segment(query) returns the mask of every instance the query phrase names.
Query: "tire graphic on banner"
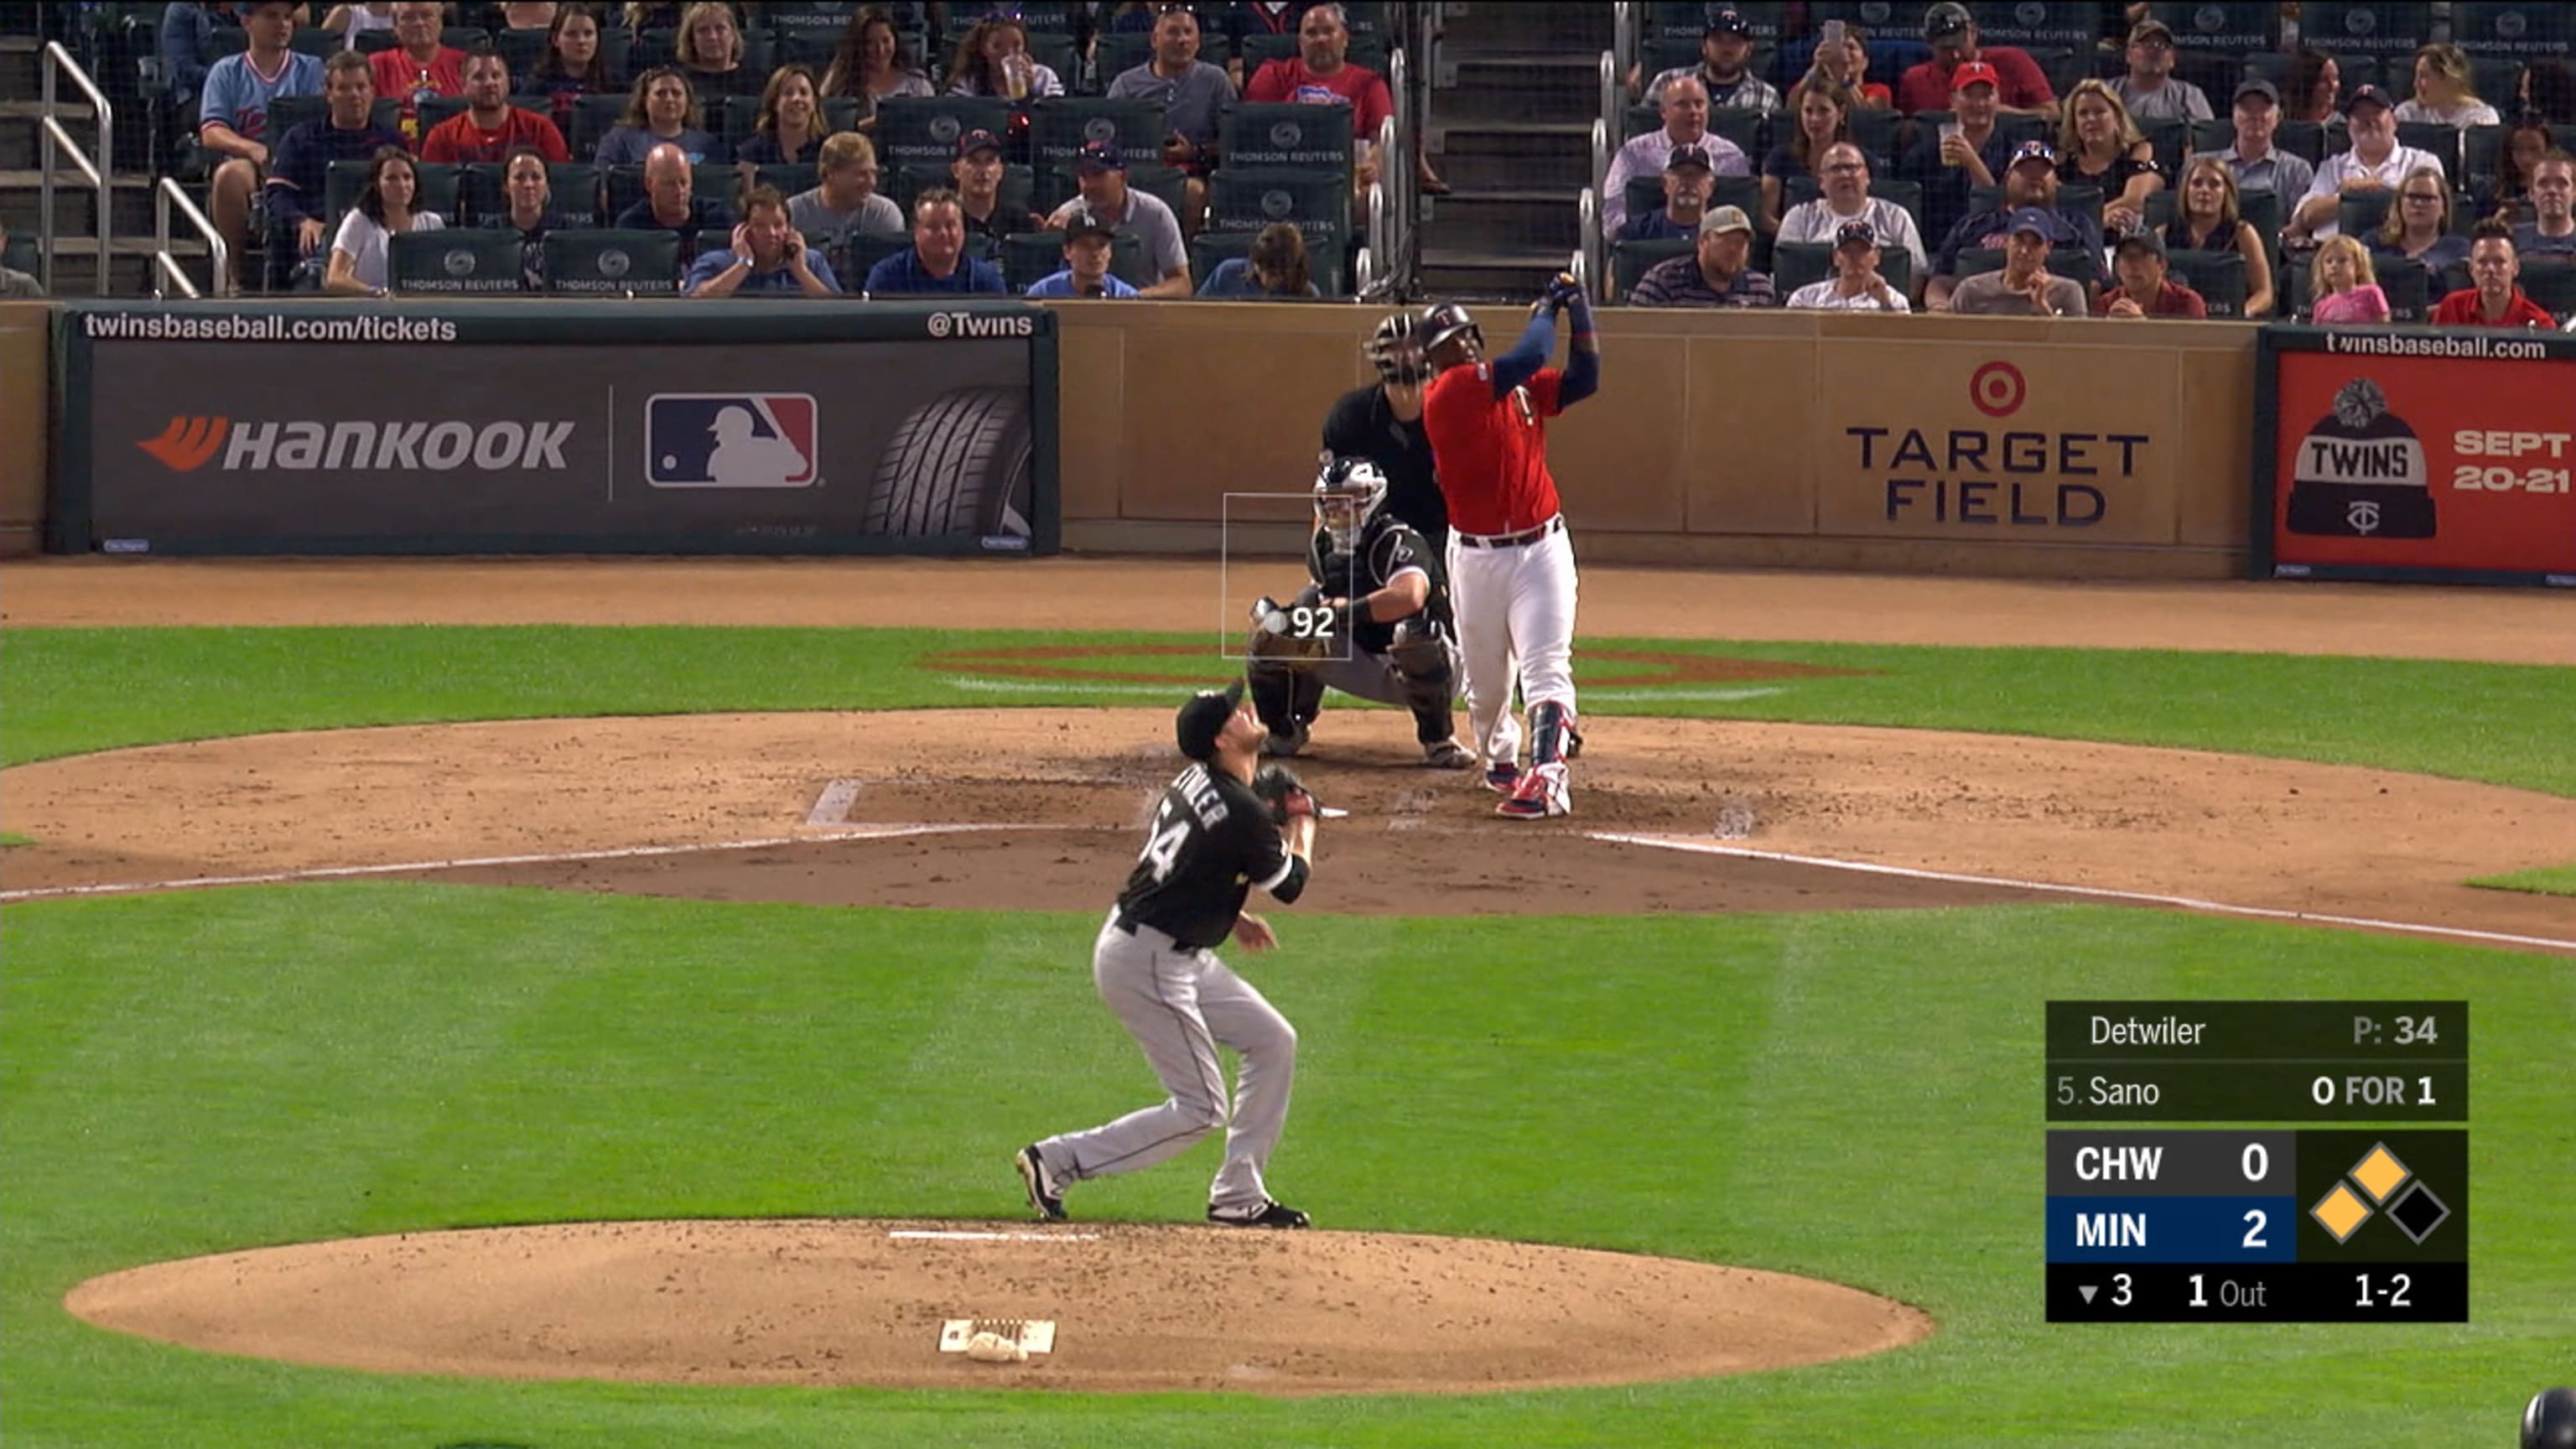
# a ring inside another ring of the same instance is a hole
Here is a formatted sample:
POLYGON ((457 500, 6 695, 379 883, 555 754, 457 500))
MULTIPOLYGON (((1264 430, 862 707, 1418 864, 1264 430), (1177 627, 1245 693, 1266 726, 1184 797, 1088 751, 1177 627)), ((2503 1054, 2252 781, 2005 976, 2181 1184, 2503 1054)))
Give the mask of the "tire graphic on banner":
POLYGON ((2316 422, 2298 445, 2287 517, 2288 531, 2299 534, 2353 537, 2422 539, 2436 535, 2436 517, 2423 448, 2412 427, 2393 414, 2378 382, 2357 377, 2336 391, 2332 414, 2316 422))
POLYGON ((869 529, 900 537, 965 533, 1026 538, 1031 535, 1032 429, 1025 389, 965 387, 914 410, 893 433, 878 463, 874 489, 863 521, 869 529))

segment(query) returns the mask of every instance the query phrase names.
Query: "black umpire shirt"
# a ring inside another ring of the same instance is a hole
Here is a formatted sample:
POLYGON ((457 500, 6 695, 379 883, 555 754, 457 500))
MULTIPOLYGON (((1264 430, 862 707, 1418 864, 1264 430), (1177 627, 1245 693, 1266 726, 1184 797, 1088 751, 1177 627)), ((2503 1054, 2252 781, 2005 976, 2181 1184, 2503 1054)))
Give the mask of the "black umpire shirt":
POLYGON ((1262 801, 1240 780, 1205 763, 1193 763, 1167 786, 1150 829, 1149 840, 1118 899, 1119 920, 1150 925, 1188 947, 1213 948, 1230 936, 1251 888, 1266 889, 1284 904, 1303 892, 1305 863, 1291 854, 1262 801))
POLYGON ((1322 428, 1323 446, 1333 454, 1364 457, 1375 463, 1390 482, 1386 510, 1421 534, 1435 557, 1444 557, 1448 535, 1446 507, 1436 482, 1432 447, 1419 417, 1409 422, 1394 418, 1381 386, 1372 384, 1343 395, 1332 408, 1322 428))

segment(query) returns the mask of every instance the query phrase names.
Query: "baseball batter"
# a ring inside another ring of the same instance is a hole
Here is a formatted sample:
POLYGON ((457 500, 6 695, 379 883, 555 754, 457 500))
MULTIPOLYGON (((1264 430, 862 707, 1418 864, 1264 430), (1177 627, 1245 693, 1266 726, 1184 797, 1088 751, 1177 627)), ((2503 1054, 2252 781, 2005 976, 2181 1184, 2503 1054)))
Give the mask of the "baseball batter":
POLYGON ((1420 327, 1435 375, 1425 395, 1424 415, 1451 524, 1448 563, 1472 731, 1490 787, 1506 795, 1496 812, 1506 818, 1538 819, 1571 813, 1568 762, 1580 749, 1570 660, 1578 594, 1575 560, 1546 458, 1546 419, 1597 391, 1598 345, 1586 296, 1571 276, 1561 275, 1550 284, 1519 342, 1501 357, 1485 358, 1482 333, 1465 309, 1454 302, 1431 308, 1420 327), (1558 312, 1571 313, 1574 331, 1567 368, 1551 368, 1558 312), (1528 708, 1530 768, 1519 767, 1520 730, 1511 710, 1515 684, 1528 708))
POLYGON ((1094 944, 1095 988, 1142 1049, 1169 1097, 1100 1127, 1046 1138, 1019 1151, 1015 1161, 1032 1207, 1042 1220, 1063 1220, 1063 1191, 1073 1182, 1142 1169, 1180 1153, 1220 1127, 1228 1128, 1225 1157, 1211 1190, 1208 1220, 1224 1226, 1305 1228, 1309 1215, 1271 1199, 1263 1175, 1288 1110, 1297 1041, 1295 1030, 1265 998, 1212 953, 1230 935, 1250 952, 1270 949, 1277 939, 1262 919, 1242 909, 1255 885, 1285 904, 1303 893, 1313 858, 1316 803, 1291 774, 1276 768, 1256 772, 1265 735, 1237 683, 1193 696, 1175 718, 1179 749, 1193 761, 1164 790, 1145 847, 1094 944), (1241 1060, 1231 1116, 1217 1046, 1235 1048, 1241 1060))
POLYGON ((1409 709, 1427 767, 1457 769, 1475 764, 1475 757, 1453 738, 1453 703, 1459 669, 1444 567, 1418 532, 1390 511, 1388 479, 1366 458, 1334 457, 1326 460, 1315 482, 1317 525, 1306 560, 1312 582, 1290 607, 1264 597, 1253 606, 1254 628, 1247 652, 1251 698, 1268 732, 1267 753, 1292 756, 1306 746, 1328 685, 1355 696, 1409 709))

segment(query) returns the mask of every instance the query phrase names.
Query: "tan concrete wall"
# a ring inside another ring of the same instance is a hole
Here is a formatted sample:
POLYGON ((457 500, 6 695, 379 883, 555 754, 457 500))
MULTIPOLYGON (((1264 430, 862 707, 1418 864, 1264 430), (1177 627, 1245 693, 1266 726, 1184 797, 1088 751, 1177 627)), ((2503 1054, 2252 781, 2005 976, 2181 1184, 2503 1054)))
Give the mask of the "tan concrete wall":
POLYGON ((52 306, 39 302, 0 303, 0 555, 32 552, 41 546, 50 462, 51 332, 52 306))

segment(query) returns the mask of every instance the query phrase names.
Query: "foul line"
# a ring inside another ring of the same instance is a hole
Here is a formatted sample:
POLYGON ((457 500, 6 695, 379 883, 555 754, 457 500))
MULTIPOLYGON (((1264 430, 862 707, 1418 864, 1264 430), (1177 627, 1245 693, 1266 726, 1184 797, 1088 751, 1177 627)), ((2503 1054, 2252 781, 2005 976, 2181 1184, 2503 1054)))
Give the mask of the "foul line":
POLYGON ((1104 1235, 1096 1233, 1053 1233, 1033 1231, 1001 1232, 995 1231, 929 1230, 888 1230, 887 1238, 901 1240, 998 1241, 1049 1242, 1099 1241, 1104 1235))
POLYGON ((617 848, 583 851, 449 859, 359 866, 326 867, 233 876, 213 876, 161 881, 112 883, 0 891, 0 902, 285 883, 312 880, 439 872, 465 869, 643 858, 809 845, 820 843, 977 832, 1099 828, 1075 824, 1035 823, 949 823, 840 826, 825 834, 681 845, 617 848))
POLYGON ((2572 951, 2576 951, 2576 941, 2407 922, 2231 904, 2190 897, 1913 868, 1723 845, 1675 837, 1588 831, 1587 838, 1600 841, 1932 881, 1989 886, 2167 906, 2247 917, 2383 930, 2572 951))

